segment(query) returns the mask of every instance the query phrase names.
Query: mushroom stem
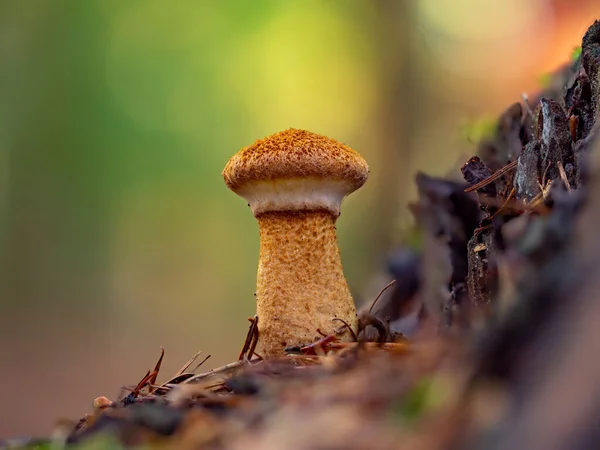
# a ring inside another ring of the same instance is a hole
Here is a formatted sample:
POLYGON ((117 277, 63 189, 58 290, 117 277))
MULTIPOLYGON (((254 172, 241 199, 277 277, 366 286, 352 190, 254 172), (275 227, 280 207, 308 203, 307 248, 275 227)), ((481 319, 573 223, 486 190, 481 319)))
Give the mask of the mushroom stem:
MULTIPOLYGON (((356 309, 344 276, 337 240, 335 223, 338 218, 326 210, 306 210, 302 211, 272 211, 257 215, 260 233, 260 255, 257 279, 257 314, 260 318, 259 330, 262 349, 265 355, 280 354, 283 347, 310 343, 320 338, 317 329, 326 334, 334 333, 336 323, 331 320, 336 317, 345 320, 355 331, 357 327, 356 309)), ((350 339, 350 333, 345 333, 342 338, 350 339)))

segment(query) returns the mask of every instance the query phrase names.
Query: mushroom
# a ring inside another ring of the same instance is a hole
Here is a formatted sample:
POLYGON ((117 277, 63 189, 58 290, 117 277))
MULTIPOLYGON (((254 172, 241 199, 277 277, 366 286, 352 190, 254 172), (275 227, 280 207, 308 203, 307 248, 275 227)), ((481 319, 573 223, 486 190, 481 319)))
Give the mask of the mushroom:
MULTIPOLYGON (((335 318, 345 321, 353 331, 357 331, 356 309, 344 275, 337 240, 335 223, 340 214, 342 199, 366 183, 369 171, 367 163, 356 151, 333 139, 307 131, 291 128, 260 140, 240 151, 229 160, 222 174, 226 184, 232 191, 246 199, 259 225, 260 249, 256 289, 259 342, 264 357, 281 355, 286 347, 310 343, 321 337, 319 333, 331 334, 342 325, 331 320, 335 318)), ((339 338, 349 340, 352 334, 347 329, 339 338)))

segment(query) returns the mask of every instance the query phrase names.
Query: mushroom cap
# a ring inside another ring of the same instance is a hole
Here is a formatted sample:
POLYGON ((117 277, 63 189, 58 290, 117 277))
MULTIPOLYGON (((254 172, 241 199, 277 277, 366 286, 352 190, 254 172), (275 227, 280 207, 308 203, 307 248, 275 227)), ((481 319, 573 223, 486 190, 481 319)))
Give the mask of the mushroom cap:
POLYGON ((328 137, 304 130, 290 128, 257 141, 241 150, 229 160, 222 173, 226 184, 232 191, 247 199, 255 215, 270 211, 280 211, 322 209, 328 210, 337 216, 342 199, 360 187, 366 182, 369 172, 368 165, 362 156, 348 146, 328 137))

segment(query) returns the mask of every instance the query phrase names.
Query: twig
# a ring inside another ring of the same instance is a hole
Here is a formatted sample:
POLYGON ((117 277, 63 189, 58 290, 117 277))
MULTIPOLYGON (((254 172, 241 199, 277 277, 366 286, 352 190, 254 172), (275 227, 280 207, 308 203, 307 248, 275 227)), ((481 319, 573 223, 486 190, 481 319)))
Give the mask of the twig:
POLYGON ((372 303, 368 311, 369 315, 370 314, 373 308, 379 299, 386 290, 390 287, 396 283, 396 280, 392 280, 392 281, 382 288, 378 295, 377 296, 372 303))
POLYGON ((495 181, 508 172, 516 168, 519 160, 515 160, 495 172, 490 176, 478 183, 467 188, 464 192, 470 192, 475 191, 486 186, 494 181, 495 181))
POLYGON ((557 165, 559 172, 561 178, 566 188, 569 192, 571 191, 571 187, 566 173, 563 165, 561 161, 557 161, 557 165))
POLYGON ((324 338, 329 336, 329 335, 323 332, 318 328, 317 327, 316 331, 318 334, 324 338))
POLYGON ((528 96, 524 91, 521 95, 525 108, 530 117, 533 118, 533 111, 532 111, 528 102, 528 96))
POLYGON ((336 331, 337 334, 341 334, 343 328, 345 327, 350 332, 354 342, 358 340, 355 332, 345 320, 336 317, 331 320, 334 321, 338 321, 342 323, 343 325, 344 326, 337 330, 336 331))
POLYGON ((199 362, 191 372, 194 372, 208 360, 211 356, 209 353, 203 360, 199 362))
POLYGON ((285 357, 287 359, 301 359, 299 360, 306 359, 312 359, 317 360, 323 357, 322 355, 310 354, 296 354, 290 353, 292 354, 286 354, 285 357))
POLYGON ((492 219, 506 207, 514 194, 515 194, 516 191, 514 187, 513 187, 510 192, 505 201, 499 209, 491 216, 490 215, 490 219, 492 219))
MULTIPOLYGON (((255 350, 259 339, 258 318, 259 317, 255 315, 254 319, 254 323, 255 327, 254 337, 251 342, 247 355, 245 355, 245 359, 250 360, 251 360, 253 355, 255 354, 255 350)), ((259 358, 262 360, 262 357, 259 358)))
MULTIPOLYGON (((245 340, 244 344, 237 360, 243 360, 245 355, 251 347, 256 347, 256 342, 253 342, 258 340, 258 317, 256 314, 253 318, 247 318, 251 323, 247 334, 245 340)), ((248 358, 251 358, 251 353, 248 358)))
POLYGON ((324 356, 323 346, 338 340, 334 335, 327 335, 322 338, 308 345, 304 346, 300 348, 300 353, 303 354, 318 354, 316 355, 323 354, 324 356))
POLYGON ((340 349, 353 348, 360 346, 366 349, 380 349, 401 352, 406 352, 410 351, 410 345, 406 343, 400 342, 394 342, 396 343, 388 342, 384 343, 374 342, 352 343, 353 342, 332 342, 327 344, 327 348, 331 350, 336 350, 340 349))
MULTIPOLYGON (((542 214, 547 211, 547 208, 540 208, 540 204, 537 202, 538 198, 543 202, 542 193, 540 193, 529 202, 527 204, 522 200, 511 198, 503 202, 495 197, 490 197, 480 198, 480 204, 486 206, 490 206, 502 208, 510 210, 511 212, 519 214, 532 211, 542 214)), ((482 228, 486 229, 492 226, 491 225, 482 228)), ((474 233, 478 231, 477 228, 474 233)))
POLYGON ((548 163, 545 169, 542 177, 542 181, 540 186, 542 189, 542 191, 545 189, 542 187, 546 185, 546 179, 547 173, 550 167, 551 163, 551 161, 548 161, 548 163))
POLYGON ((202 352, 203 351, 199 351, 179 370, 173 378, 175 378, 183 374, 191 365, 198 357, 202 352))
MULTIPOLYGON (((154 385, 156 382, 157 377, 163 360, 165 351, 163 347, 161 345, 161 354, 158 360, 152 373, 152 375, 148 381, 148 385, 154 385)), ((152 393, 152 388, 149 387, 149 392, 152 393)))
POLYGON ((125 387, 123 388, 129 390, 132 392, 133 397, 137 397, 137 396, 140 392, 148 383, 150 379, 154 376, 154 372, 152 372, 148 371, 144 377, 142 379, 133 389, 125 387))
POLYGON ((261 361, 253 360, 239 360, 234 362, 233 362, 219 368, 213 369, 207 372, 200 374, 194 376, 183 382, 182 384, 194 383, 214 375, 221 374, 227 372, 232 371, 241 367, 247 364, 252 365, 255 363, 259 363, 261 361))
POLYGON ((490 229, 494 226, 491 224, 476 228, 473 233, 473 236, 475 236, 486 230, 490 229))

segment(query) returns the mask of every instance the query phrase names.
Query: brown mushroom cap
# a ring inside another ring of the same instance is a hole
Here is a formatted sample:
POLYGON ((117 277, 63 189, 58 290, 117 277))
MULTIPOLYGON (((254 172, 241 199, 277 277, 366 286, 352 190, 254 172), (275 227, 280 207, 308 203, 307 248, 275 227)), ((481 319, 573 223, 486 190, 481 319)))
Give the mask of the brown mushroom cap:
POLYGON ((339 215, 339 204, 344 197, 362 186, 366 181, 369 171, 366 161, 353 149, 331 138, 303 130, 291 128, 257 141, 240 151, 229 160, 222 173, 226 184, 230 189, 248 200, 255 214, 273 210, 325 208, 339 215))

